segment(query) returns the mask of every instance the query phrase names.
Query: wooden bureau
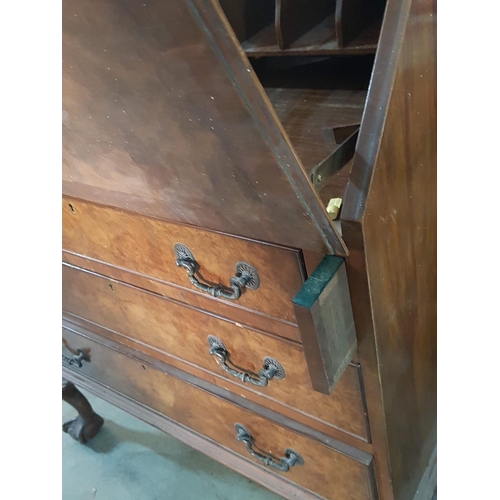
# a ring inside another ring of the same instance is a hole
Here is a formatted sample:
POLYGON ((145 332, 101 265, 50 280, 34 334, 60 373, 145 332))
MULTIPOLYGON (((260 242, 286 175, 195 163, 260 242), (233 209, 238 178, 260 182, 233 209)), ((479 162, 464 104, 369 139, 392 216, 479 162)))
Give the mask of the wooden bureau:
POLYGON ((75 384, 106 399, 288 499, 365 500, 412 500, 431 460, 436 443, 436 200, 435 3, 431 0, 150 0, 63 0, 63 398, 78 410, 78 416, 62 428, 83 444, 103 425, 75 384))

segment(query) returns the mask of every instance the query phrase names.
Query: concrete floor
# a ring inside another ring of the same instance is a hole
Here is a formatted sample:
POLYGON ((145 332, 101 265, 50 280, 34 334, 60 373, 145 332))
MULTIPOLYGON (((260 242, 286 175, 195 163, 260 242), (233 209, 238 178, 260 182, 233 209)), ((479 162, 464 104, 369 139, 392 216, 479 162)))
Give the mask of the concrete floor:
MULTIPOLYGON (((63 479, 62 486, 63 500, 189 500, 193 499, 214 500, 278 500, 282 498, 186 446, 174 438, 146 424, 132 416, 101 400, 85 393, 96 412, 106 421, 97 436, 86 445, 81 445, 64 433, 62 441, 63 479)), ((70 406, 63 402, 63 422, 76 417, 76 411, 70 406)))

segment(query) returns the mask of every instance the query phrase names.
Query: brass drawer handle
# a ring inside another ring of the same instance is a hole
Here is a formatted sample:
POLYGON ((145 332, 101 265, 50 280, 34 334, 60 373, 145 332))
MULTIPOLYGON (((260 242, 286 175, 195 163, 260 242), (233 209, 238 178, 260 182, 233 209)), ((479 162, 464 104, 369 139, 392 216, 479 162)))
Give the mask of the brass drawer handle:
POLYGON ((199 266, 190 250, 182 244, 178 243, 174 245, 174 251, 176 258, 175 262, 178 267, 183 267, 186 271, 189 281, 198 289, 215 297, 220 297, 230 300, 237 300, 241 295, 245 288, 252 290, 256 290, 260 286, 260 281, 257 272, 254 267, 249 264, 242 262, 238 262, 235 267, 235 276, 231 277, 229 281, 229 287, 218 285, 211 285, 202 283, 196 276, 199 266))
POLYGON ((79 368, 83 367, 82 362, 83 360, 87 361, 85 354, 81 349, 76 349, 77 354, 72 357, 64 356, 66 355, 62 354, 62 358, 63 362, 64 362, 71 366, 75 366, 79 368))
POLYGON ((256 386, 263 387, 267 386, 269 381, 273 379, 280 380, 285 379, 285 371, 281 364, 273 358, 268 357, 264 357, 263 362, 263 368, 259 371, 257 375, 253 375, 247 372, 234 369, 228 365, 229 357, 229 353, 223 343, 217 338, 210 335, 208 338, 209 354, 215 356, 216 361, 224 371, 245 383, 250 383, 256 386))
POLYGON ((264 455, 260 453, 253 448, 254 439, 250 432, 245 427, 240 424, 235 424, 236 434, 236 439, 244 443, 248 452, 264 464, 282 472, 287 472, 292 467, 296 465, 304 465, 304 459, 296 452, 290 448, 285 449, 285 456, 278 459, 276 459, 270 455, 264 455))

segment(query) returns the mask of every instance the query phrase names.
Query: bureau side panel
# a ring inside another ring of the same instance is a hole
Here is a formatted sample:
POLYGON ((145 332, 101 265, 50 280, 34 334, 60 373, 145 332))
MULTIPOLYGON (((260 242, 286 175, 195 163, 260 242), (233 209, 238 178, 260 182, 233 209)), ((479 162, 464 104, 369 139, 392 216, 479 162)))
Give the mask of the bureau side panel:
MULTIPOLYGON (((369 97, 365 120, 376 128, 377 122, 374 118, 378 81, 382 79, 381 69, 394 72, 381 135, 375 140, 373 165, 362 163, 371 157, 365 148, 369 142, 361 143, 353 168, 354 184, 350 186, 350 195, 361 194, 357 199, 353 196, 348 204, 350 221, 345 224, 344 235, 351 251, 348 261, 356 325, 359 336, 361 361, 367 378, 367 397, 375 444, 381 461, 384 454, 382 448, 386 445, 394 500, 412 500, 435 446, 436 430, 436 8, 434 0, 413 0, 401 4, 408 9, 400 38, 395 37, 393 48, 398 57, 392 59, 390 50, 378 53, 372 86, 376 91, 369 97), (385 445, 379 437, 381 419, 385 427, 385 445), (383 58, 394 65, 385 68, 383 58), (371 341, 375 347, 372 352, 367 346, 371 341), (374 397, 376 383, 381 391, 374 397)), ((360 141, 370 137, 361 133, 360 141)), ((389 1, 389 10, 395 2, 389 1)))

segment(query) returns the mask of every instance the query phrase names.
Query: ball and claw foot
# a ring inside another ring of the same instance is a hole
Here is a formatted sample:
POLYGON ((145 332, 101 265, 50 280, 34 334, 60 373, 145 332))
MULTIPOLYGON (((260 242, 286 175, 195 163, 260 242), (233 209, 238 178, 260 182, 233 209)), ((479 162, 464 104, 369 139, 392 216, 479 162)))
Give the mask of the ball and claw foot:
POLYGON ((80 414, 76 419, 63 423, 62 430, 70 435, 74 439, 78 441, 82 444, 84 444, 89 440, 95 436, 104 423, 103 419, 97 413, 89 420, 85 420, 80 414))
POLYGON ((77 388, 72 383, 63 380, 62 393, 63 400, 75 408, 78 412, 78 416, 74 419, 63 424, 62 430, 70 435, 74 439, 84 444, 89 440, 94 437, 102 426, 105 421, 99 415, 94 412, 89 402, 77 388))

